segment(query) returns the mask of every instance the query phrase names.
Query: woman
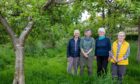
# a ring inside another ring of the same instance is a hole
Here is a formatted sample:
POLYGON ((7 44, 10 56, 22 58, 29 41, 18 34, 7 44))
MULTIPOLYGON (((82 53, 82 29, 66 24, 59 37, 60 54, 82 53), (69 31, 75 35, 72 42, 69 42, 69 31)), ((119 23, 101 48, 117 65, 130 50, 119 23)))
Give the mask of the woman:
POLYGON ((103 28, 99 28, 98 31, 99 36, 96 40, 95 53, 95 54, 97 61, 97 75, 100 76, 101 76, 107 73, 107 68, 109 55, 109 51, 111 51, 111 46, 110 39, 105 36, 105 29, 103 28))
POLYGON ((68 73, 76 75, 77 73, 78 66, 80 54, 80 40, 79 35, 80 37, 80 31, 78 30, 74 30, 74 36, 71 40, 70 38, 67 48, 67 52, 68 64, 67 71, 68 73), (74 73, 72 73, 72 67, 74 69, 74 73))
POLYGON ((94 52, 95 48, 95 42, 94 38, 91 37, 92 33, 91 30, 87 29, 89 30, 85 30, 84 35, 85 33, 85 38, 84 36, 81 40, 80 47, 81 51, 80 64, 80 75, 83 75, 84 71, 84 67, 86 66, 88 70, 88 75, 91 76, 92 76, 92 74, 93 70, 92 72, 93 68, 92 70, 93 58, 94 54, 95 50, 94 52))
POLYGON ((115 41, 112 46, 112 53, 111 57, 112 69, 112 76, 114 80, 116 76, 118 78, 118 82, 121 84, 122 84, 122 80, 126 70, 126 65, 128 65, 128 57, 130 53, 130 47, 128 42, 126 41, 125 40, 125 36, 126 38, 125 32, 119 32, 118 35, 118 40, 115 41))

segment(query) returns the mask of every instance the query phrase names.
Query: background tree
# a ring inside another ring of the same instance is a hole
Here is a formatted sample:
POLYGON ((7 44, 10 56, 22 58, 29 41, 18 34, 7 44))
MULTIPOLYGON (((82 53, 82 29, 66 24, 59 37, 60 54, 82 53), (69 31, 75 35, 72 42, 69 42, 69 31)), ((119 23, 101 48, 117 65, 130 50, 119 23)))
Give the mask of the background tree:
POLYGON ((140 63, 140 14, 139 16, 140 12, 140 4, 138 0, 135 0, 132 5, 131 9, 129 10, 131 10, 130 13, 130 14, 133 19, 132 23, 133 21, 133 24, 137 25, 138 29, 138 45, 137 58, 136 58, 138 63, 139 61, 140 63))

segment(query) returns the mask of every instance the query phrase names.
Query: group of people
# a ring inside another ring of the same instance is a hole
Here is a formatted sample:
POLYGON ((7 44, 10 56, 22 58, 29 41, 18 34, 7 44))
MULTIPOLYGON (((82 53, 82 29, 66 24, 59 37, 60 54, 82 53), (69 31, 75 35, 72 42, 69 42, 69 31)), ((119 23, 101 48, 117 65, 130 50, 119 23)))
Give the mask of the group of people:
POLYGON ((67 71, 70 75, 71 74, 77 75, 78 66, 80 66, 80 75, 83 75, 85 67, 87 67, 88 71, 88 75, 91 76, 93 75, 93 62, 94 58, 96 58, 97 64, 97 76, 101 77, 107 74, 107 68, 109 60, 111 63, 111 67, 112 79, 116 79, 116 77, 121 84, 122 82, 122 80, 126 70, 126 65, 128 65, 128 57, 130 53, 130 48, 129 44, 125 39, 126 35, 125 32, 119 32, 118 34, 118 38, 116 41, 115 40, 111 46, 111 44, 110 39, 105 36, 106 32, 104 28, 100 28, 99 27, 98 32, 99 37, 95 40, 92 36, 92 31, 89 29, 85 30, 84 33, 84 37, 80 38, 80 31, 78 30, 74 30, 74 35, 72 39, 70 39, 67 48, 67 54, 68 64, 67 71), (73 74, 72 70, 73 68, 74 72, 73 74))

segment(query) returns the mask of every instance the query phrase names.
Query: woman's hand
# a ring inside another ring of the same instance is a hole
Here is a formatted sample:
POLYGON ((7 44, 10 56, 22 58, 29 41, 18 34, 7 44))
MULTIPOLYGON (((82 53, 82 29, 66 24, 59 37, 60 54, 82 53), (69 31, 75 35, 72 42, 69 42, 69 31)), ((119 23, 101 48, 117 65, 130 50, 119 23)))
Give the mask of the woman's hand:
POLYGON ((86 53, 84 53, 84 55, 87 59, 88 58, 88 54, 86 53))
POLYGON ((81 51, 84 56, 84 57, 88 58, 88 54, 83 51, 85 50, 81 49, 81 51))
POLYGON ((117 62, 117 61, 115 57, 113 55, 113 59, 116 64, 117 62))
POLYGON ((120 58, 120 60, 119 58, 117 62, 119 62, 123 60, 123 58, 120 58))
POLYGON ((111 59, 111 57, 109 57, 108 60, 109 62, 111 59))

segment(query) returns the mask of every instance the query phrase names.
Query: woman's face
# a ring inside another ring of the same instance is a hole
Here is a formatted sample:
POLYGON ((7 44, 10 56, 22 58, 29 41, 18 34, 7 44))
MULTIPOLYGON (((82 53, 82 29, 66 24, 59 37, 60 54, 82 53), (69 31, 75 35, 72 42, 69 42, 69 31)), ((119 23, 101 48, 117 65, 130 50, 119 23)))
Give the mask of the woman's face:
POLYGON ((119 35, 118 36, 118 41, 123 42, 125 39, 125 35, 121 34, 119 35))
POLYGON ((80 35, 80 33, 74 33, 74 37, 78 38, 80 35))
POLYGON ((105 34, 105 32, 102 32, 100 31, 98 32, 99 36, 104 36, 105 34))

